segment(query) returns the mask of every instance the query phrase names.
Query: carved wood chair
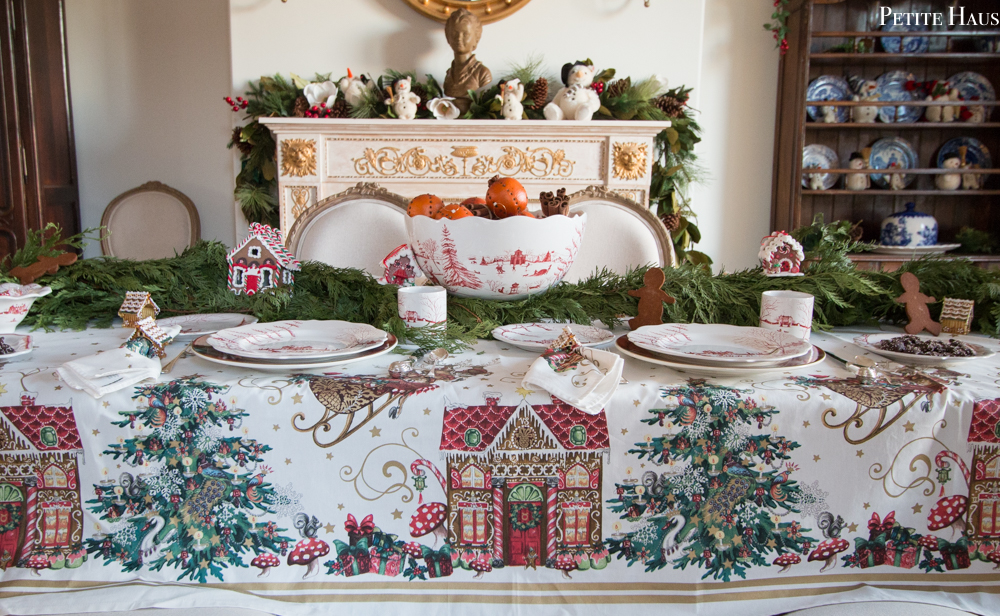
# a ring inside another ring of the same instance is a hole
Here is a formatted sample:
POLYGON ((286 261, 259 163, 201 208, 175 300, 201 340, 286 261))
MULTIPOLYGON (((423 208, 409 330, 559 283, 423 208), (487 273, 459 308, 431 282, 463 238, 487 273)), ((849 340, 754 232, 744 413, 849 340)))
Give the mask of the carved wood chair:
POLYGON ((354 187, 320 201, 301 214, 289 229, 286 245, 298 259, 319 261, 337 267, 353 267, 362 269, 377 277, 383 274, 381 262, 393 249, 408 242, 405 224, 407 199, 371 183, 360 183, 354 187))
POLYGON ((193 202, 185 194, 160 182, 152 181, 118 195, 106 208, 102 217, 101 224, 106 230, 101 242, 102 254, 115 257, 142 260, 172 257, 200 240, 200 218, 193 202))
POLYGON ((588 219, 581 248, 565 280, 573 282, 586 278, 602 267, 620 273, 634 267, 652 263, 661 266, 677 267, 677 263, 670 235, 660 220, 650 212, 647 207, 602 187, 593 186, 569 195, 570 213, 587 212, 588 219))

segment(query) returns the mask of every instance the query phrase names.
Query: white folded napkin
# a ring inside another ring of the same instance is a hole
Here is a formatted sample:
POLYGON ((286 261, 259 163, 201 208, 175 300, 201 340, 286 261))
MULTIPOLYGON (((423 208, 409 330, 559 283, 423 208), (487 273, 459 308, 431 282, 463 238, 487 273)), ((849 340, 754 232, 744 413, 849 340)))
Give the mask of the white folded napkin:
POLYGON ((522 387, 533 385, 544 389, 554 396, 591 415, 600 413, 613 396, 619 384, 625 361, 615 353, 580 346, 569 329, 565 328, 564 332, 556 342, 532 363, 522 382, 522 387))
POLYGON ((126 348, 118 348, 68 362, 58 368, 57 372, 62 380, 75 389, 82 390, 98 399, 104 395, 130 386, 150 378, 157 378, 161 371, 161 362, 159 358, 148 358, 137 352, 126 348))

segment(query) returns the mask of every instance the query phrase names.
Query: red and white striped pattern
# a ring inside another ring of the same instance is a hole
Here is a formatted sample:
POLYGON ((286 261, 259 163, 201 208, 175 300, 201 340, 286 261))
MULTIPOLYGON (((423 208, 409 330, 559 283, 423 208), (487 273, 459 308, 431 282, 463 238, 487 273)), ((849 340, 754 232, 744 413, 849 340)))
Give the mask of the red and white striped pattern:
POLYGON ((37 485, 33 483, 25 485, 27 494, 26 503, 26 527, 24 543, 22 549, 22 558, 30 556, 33 550, 34 546, 37 522, 37 485))
POLYGON ((416 459, 411 465, 410 469, 413 474, 417 476, 421 476, 425 473, 418 467, 423 466, 431 470, 438 480, 441 486, 443 492, 447 495, 447 484, 445 478, 433 463, 425 459, 416 459))
POLYGON ((503 557, 503 503, 502 486, 498 485, 493 485, 493 524, 494 528, 493 545, 493 555, 494 559, 502 561, 503 557))
POLYGON ((557 489, 553 486, 549 486, 547 497, 547 545, 546 552, 547 558, 554 558, 556 538, 556 511, 557 489))

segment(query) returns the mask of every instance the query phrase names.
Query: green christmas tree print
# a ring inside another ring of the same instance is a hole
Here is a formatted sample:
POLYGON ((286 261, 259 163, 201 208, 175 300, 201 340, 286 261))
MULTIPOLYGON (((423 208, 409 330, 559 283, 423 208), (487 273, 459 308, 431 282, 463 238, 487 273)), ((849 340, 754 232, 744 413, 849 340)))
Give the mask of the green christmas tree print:
POLYGON ((686 386, 663 388, 660 393, 667 407, 649 410, 649 417, 641 421, 664 432, 636 445, 629 453, 653 467, 638 478, 616 483, 617 498, 609 500, 611 510, 630 522, 636 530, 615 534, 607 541, 609 552, 631 564, 642 562, 647 572, 658 570, 672 564, 674 568, 700 567, 707 570, 702 577, 729 581, 733 573, 744 578, 750 566, 770 566, 770 556, 792 552, 804 555, 816 541, 790 514, 800 513, 799 503, 814 500, 816 485, 804 489, 790 477, 797 468, 790 460, 790 452, 800 446, 769 429, 778 412, 742 396, 742 391, 693 380, 686 386))
POLYGON ((110 480, 94 486, 95 499, 87 501, 91 511, 110 523, 109 533, 87 540, 87 551, 105 558, 107 565, 118 561, 126 572, 146 567, 155 571, 167 566, 181 570, 178 579, 188 578, 204 583, 209 573, 221 580, 225 567, 248 567, 242 556, 247 553, 284 552, 294 540, 279 534, 286 530, 259 518, 268 514, 289 515, 298 508, 298 496, 289 488, 278 488, 264 480, 271 469, 262 465, 263 455, 271 449, 238 430, 247 411, 228 407, 221 397, 226 389, 191 377, 136 388, 135 396, 137 409, 118 413, 124 418, 112 424, 141 432, 138 436, 113 445, 103 453, 133 466, 138 475, 123 471, 117 481, 110 480))

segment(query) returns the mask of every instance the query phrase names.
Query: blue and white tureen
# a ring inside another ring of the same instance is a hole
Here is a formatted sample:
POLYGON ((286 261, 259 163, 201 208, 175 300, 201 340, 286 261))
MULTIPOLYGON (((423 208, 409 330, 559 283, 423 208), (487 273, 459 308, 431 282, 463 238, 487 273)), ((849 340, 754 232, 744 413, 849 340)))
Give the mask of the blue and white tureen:
POLYGON ((915 211, 915 203, 906 203, 905 212, 897 212, 882 220, 880 242, 882 246, 910 247, 935 246, 938 241, 938 223, 932 215, 915 211))

